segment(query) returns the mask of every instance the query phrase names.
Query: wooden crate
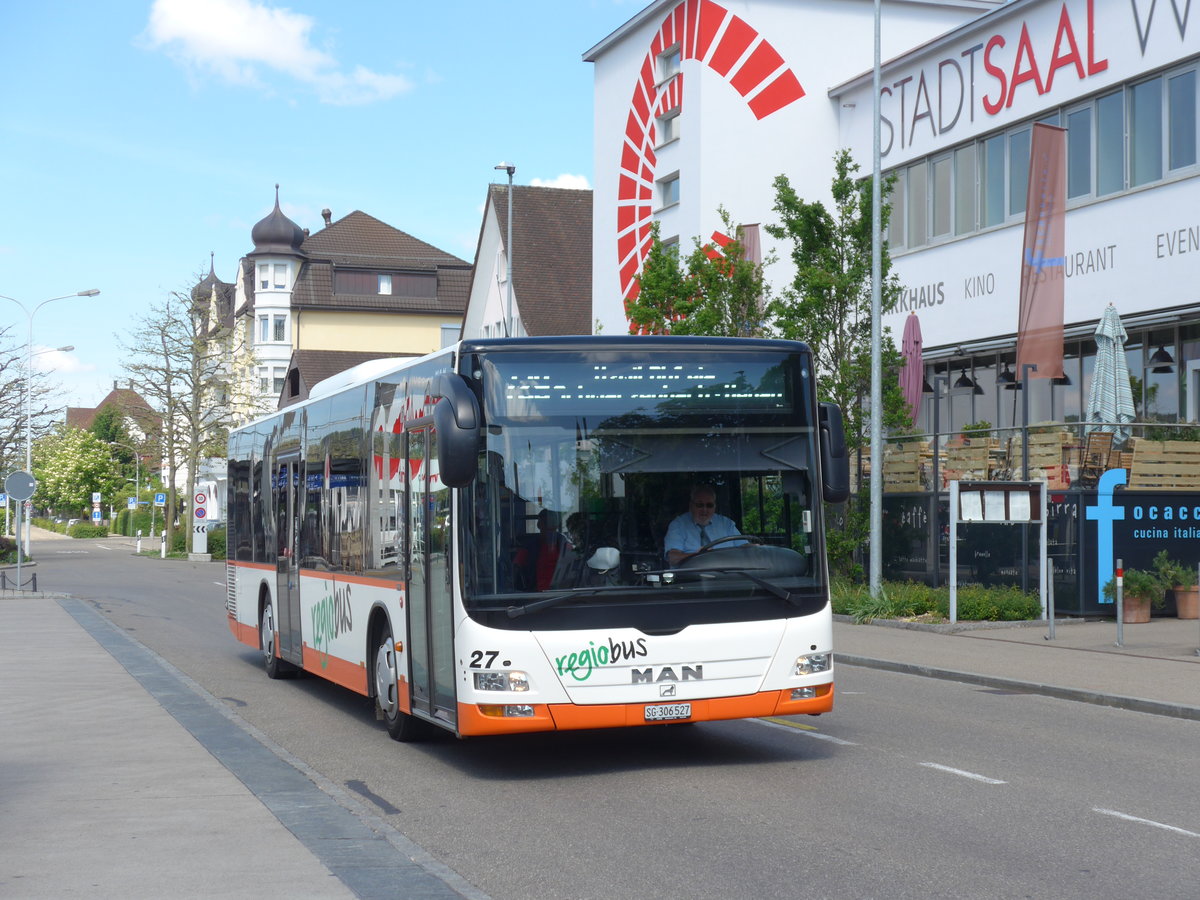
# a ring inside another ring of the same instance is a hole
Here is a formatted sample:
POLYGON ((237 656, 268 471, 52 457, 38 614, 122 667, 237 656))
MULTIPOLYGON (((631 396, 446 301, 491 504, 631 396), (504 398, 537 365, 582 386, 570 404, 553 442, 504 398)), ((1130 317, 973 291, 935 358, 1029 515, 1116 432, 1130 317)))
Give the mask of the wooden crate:
MULTIPOLYGON (((1067 461, 1064 457, 1064 451, 1070 444, 1072 439, 1070 434, 1064 431, 1052 431, 1054 432, 1031 433, 1028 438, 1030 478, 1038 478, 1038 474, 1048 467, 1060 467, 1067 461)), ((1022 444, 1019 438, 1014 441, 1012 450, 1014 475, 1018 477, 1023 470, 1022 444)))
POLYGON ((884 492, 914 492, 924 490, 923 470, 927 460, 932 459, 929 441, 914 441, 912 442, 891 444, 886 447, 884 461, 884 492))
POLYGON ((1200 442, 1182 441, 1155 441, 1143 439, 1135 439, 1134 448, 1128 486, 1129 490, 1181 491, 1200 491, 1200 442))
POLYGON ((986 440, 974 445, 947 446, 941 474, 944 487, 954 480, 987 480, 989 476, 991 457, 991 448, 986 440))

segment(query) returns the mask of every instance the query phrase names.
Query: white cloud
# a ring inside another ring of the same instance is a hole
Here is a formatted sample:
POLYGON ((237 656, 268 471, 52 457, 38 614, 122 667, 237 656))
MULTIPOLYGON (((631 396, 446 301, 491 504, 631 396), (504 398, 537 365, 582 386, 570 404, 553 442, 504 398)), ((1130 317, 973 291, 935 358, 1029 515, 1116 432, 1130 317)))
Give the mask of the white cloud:
POLYGON ((96 370, 94 365, 85 363, 70 352, 66 352, 54 349, 35 346, 32 361, 33 368, 38 371, 58 375, 83 373, 96 370))
POLYGON ((336 59, 313 45, 309 36, 316 22, 312 17, 248 0, 155 0, 143 38, 153 48, 160 49, 193 71, 211 73, 229 83, 263 87, 262 73, 279 72, 312 87, 322 102, 338 105, 362 104, 388 99, 411 89, 413 83, 403 76, 375 73, 359 64, 348 74, 341 70, 336 59))
POLYGON ((557 188, 578 189, 590 189, 590 185, 586 176, 565 173, 548 180, 539 178, 535 178, 530 181, 531 186, 541 186, 557 188))

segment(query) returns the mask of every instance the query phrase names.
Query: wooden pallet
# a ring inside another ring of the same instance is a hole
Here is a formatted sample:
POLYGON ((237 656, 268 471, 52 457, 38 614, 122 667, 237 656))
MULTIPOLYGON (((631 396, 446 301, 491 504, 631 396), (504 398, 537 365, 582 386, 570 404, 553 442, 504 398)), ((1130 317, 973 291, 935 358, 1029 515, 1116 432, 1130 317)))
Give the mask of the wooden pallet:
POLYGON ((910 442, 889 444, 885 451, 883 492, 917 492, 925 490, 923 470, 927 460, 931 459, 932 452, 928 441, 914 441, 910 442))
POLYGON ((941 474, 944 488, 953 480, 985 480, 989 478, 992 450, 987 441, 974 445, 948 446, 941 474))
POLYGON ((1128 490, 1181 491, 1200 491, 1200 442, 1184 441, 1155 441, 1143 439, 1135 439, 1134 448, 1128 486, 1128 490))

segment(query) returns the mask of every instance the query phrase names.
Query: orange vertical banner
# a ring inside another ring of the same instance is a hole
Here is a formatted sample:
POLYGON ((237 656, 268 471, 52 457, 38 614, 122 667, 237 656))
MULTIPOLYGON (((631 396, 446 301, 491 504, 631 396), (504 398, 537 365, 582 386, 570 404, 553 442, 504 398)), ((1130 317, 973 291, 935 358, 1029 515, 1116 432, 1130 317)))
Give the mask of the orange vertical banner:
POLYGON ((1024 237, 1021 264, 1019 320, 1017 342, 1017 378, 1023 377, 1025 363, 1037 364, 1036 377, 1061 377, 1063 373, 1063 348, 1065 257, 1066 133, 1064 129, 1039 123, 1033 126, 1032 135, 1024 237))

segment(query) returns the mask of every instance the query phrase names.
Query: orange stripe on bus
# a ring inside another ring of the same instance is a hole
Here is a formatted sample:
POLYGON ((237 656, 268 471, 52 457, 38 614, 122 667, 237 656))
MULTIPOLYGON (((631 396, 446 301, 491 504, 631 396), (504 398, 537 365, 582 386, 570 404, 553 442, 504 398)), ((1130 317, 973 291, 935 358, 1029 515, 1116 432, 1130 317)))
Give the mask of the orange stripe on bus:
MULTIPOLYGON (((644 703, 591 705, 559 704, 533 704, 533 716, 513 717, 486 715, 480 705, 460 703, 458 707, 458 732, 465 736, 493 735, 529 732, 620 727, 655 724, 645 721, 645 708, 659 703, 644 703)), ((690 700, 692 716, 684 721, 693 722, 765 717, 775 715, 817 714, 832 711, 834 691, 831 683, 816 687, 817 697, 792 701, 791 689, 768 691, 744 696, 690 700)))
POLYGON ((354 663, 320 651, 306 644, 303 647, 303 668, 315 675, 363 695, 368 695, 366 667, 364 662, 354 663))
POLYGON ((228 613, 227 617, 229 628, 235 639, 242 643, 250 646, 256 648, 260 647, 259 634, 258 628, 254 626, 244 624, 238 621, 232 613, 228 613))
POLYGON ((345 583, 388 588, 403 588, 403 582, 397 577, 393 578, 371 577, 319 570, 301 569, 299 573, 301 577, 318 579, 338 583, 345 583))
POLYGON ((278 567, 274 564, 231 560, 227 563, 237 568, 242 568, 276 572, 278 567))

